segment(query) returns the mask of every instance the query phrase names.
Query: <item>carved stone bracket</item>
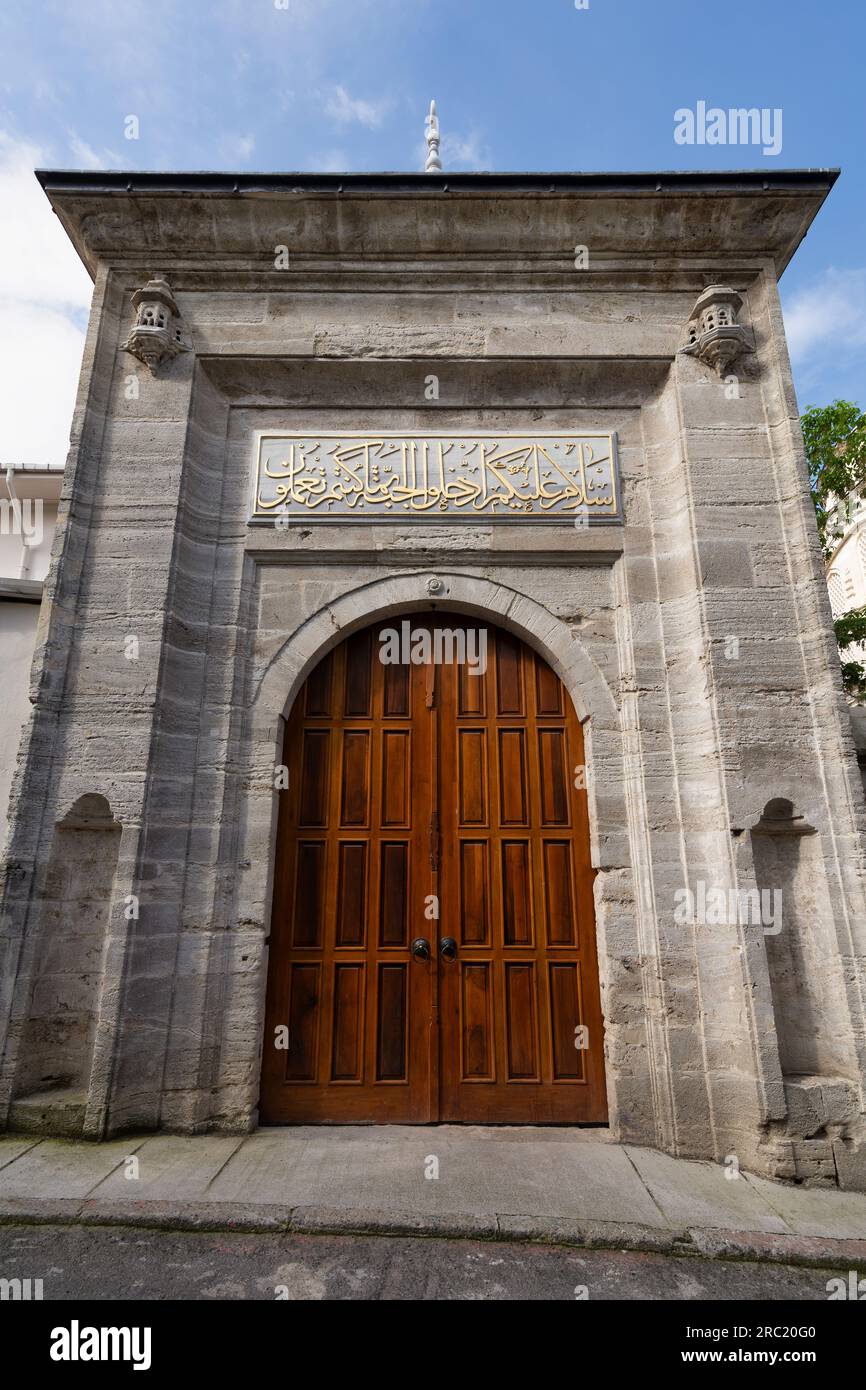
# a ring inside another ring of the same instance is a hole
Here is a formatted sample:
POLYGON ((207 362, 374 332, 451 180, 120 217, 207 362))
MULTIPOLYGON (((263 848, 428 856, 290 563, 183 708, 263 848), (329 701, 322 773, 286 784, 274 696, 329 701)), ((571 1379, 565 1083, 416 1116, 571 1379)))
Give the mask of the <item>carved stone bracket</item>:
POLYGON ((722 286, 710 286, 697 298, 688 327, 688 343, 679 350, 686 354, 696 356, 712 367, 722 376, 734 362, 744 354, 754 353, 755 349, 750 331, 737 322, 737 313, 742 305, 742 297, 733 288, 722 286))
POLYGON ((180 313, 168 282, 158 276, 151 279, 131 297, 136 311, 136 321, 121 349, 142 361, 155 376, 161 364, 190 349, 184 340, 180 322, 180 313))

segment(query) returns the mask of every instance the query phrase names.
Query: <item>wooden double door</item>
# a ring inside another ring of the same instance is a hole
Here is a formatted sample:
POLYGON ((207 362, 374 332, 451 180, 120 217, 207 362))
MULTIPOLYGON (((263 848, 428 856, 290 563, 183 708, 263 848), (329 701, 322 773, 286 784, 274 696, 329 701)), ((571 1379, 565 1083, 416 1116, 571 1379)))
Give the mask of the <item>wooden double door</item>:
POLYGON ((315 668, 298 697, 286 730, 287 789, 282 791, 277 844, 260 1112, 264 1124, 463 1121, 481 1123, 600 1123, 607 1119, 582 732, 567 692, 548 664, 511 634, 473 619, 414 614, 360 631, 334 650, 315 668))

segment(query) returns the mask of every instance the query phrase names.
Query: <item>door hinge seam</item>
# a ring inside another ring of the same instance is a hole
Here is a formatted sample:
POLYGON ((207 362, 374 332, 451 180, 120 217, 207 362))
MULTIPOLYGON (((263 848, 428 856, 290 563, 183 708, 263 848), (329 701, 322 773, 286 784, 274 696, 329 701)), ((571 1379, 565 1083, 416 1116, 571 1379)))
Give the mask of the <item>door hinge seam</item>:
POLYGON ((438 872, 439 862, 439 850, 440 846, 439 823, 438 810, 433 810, 430 815, 428 833, 430 861, 431 869, 438 872))

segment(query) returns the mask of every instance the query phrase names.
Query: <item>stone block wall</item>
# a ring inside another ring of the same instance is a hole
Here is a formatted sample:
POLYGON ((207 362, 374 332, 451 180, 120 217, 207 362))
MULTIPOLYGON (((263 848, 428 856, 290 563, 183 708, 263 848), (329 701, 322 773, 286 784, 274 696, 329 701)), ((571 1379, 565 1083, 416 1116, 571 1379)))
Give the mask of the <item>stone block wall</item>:
MULTIPOLYGON (((729 198, 663 198, 468 197, 445 213, 429 195, 355 195, 336 210, 316 194, 226 198, 86 195, 79 190, 54 195, 97 270, 96 292, 33 691, 35 707, 21 753, 5 872, 0 1113, 8 1117, 38 1082, 32 1006, 51 961, 52 859, 64 819, 82 795, 103 796, 116 829, 100 971, 92 996, 81 1128, 91 1138, 141 1128, 246 1130, 256 1125, 277 798, 273 782, 286 716, 305 676, 331 646, 370 621, 431 607, 428 579, 440 579, 437 607, 489 616, 537 647, 565 682, 584 723, 611 1127, 623 1139, 803 1180, 864 1187, 864 801, 840 684, 775 283, 814 204, 803 193, 737 212, 729 198), (625 525, 326 522, 280 529, 248 524, 256 430, 615 430, 622 478, 625 525), (682 348, 695 299, 708 282, 733 285, 755 348, 728 380, 682 348), (131 296, 158 268, 170 280, 190 349, 153 376, 121 349, 132 324, 131 296), (781 895, 781 924, 681 911, 683 892, 781 895), (286 239, 288 223, 299 246, 290 283, 270 268, 266 248, 286 239), (583 279, 569 264, 575 225, 601 250, 583 279), (438 400, 424 398, 429 376, 439 378, 438 400), (771 802, 792 810, 766 821, 771 802)), ((73 941, 80 919, 73 899, 64 929, 73 941)))

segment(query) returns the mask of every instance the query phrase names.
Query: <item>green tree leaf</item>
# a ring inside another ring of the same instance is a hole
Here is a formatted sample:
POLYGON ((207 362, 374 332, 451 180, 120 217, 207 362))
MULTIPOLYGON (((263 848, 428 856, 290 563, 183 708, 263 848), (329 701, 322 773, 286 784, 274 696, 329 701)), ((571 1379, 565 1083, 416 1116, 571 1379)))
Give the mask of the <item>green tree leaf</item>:
POLYGON ((866 638, 866 605, 858 609, 853 609, 838 617, 834 622, 834 626, 837 642, 841 650, 855 643, 863 642, 866 638))
POLYGON ((866 415, 851 401, 837 400, 825 407, 809 407, 801 418, 812 496, 816 511, 820 538, 826 554, 828 549, 827 516, 834 499, 844 500, 866 481, 866 415))
MULTIPOLYGON (((853 401, 837 400, 829 406, 808 408, 801 418, 812 498, 816 513, 819 534, 825 558, 829 558, 838 538, 839 524, 829 531, 829 522, 835 506, 846 504, 866 483, 866 416, 853 401)), ((834 620, 834 629, 841 656, 852 644, 866 641, 866 606, 849 611, 834 620)), ((842 659, 842 678, 845 692, 858 703, 866 703, 866 670, 861 662, 842 659)))

